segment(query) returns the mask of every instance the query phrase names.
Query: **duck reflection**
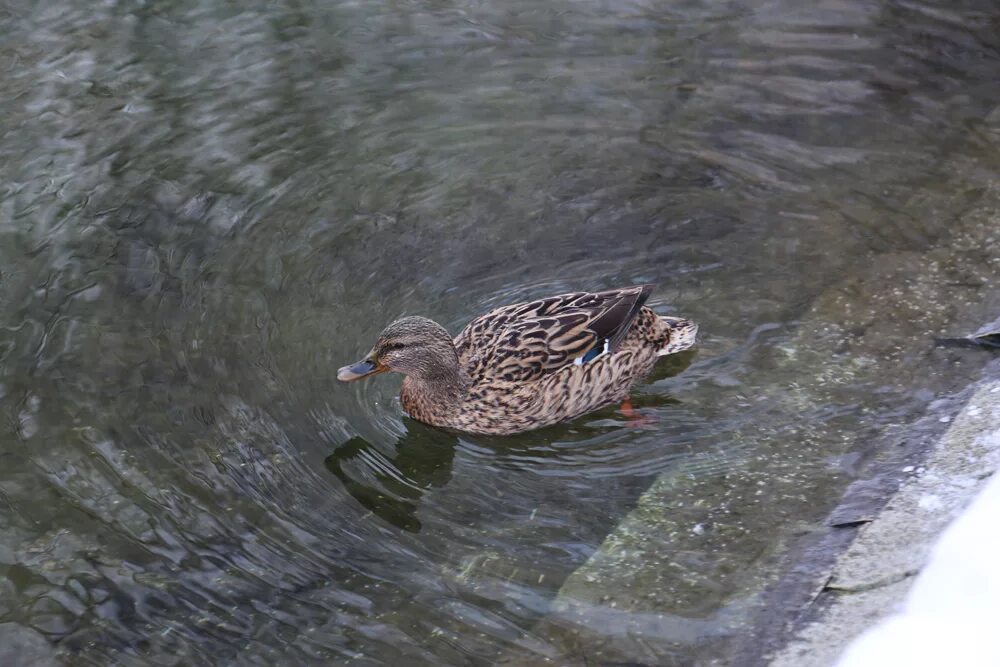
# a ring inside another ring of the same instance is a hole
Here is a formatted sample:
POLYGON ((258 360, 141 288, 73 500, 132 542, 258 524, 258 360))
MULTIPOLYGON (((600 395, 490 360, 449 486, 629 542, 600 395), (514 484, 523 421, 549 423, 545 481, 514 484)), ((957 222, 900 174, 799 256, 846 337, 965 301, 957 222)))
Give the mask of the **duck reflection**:
POLYGON ((406 419, 408 435, 389 448, 395 451, 386 454, 385 447, 377 446, 359 437, 351 438, 324 460, 326 468, 342 482, 349 493, 363 506, 387 522, 403 530, 418 532, 422 526, 416 515, 419 500, 426 491, 446 485, 450 479, 457 440, 455 435, 406 419))

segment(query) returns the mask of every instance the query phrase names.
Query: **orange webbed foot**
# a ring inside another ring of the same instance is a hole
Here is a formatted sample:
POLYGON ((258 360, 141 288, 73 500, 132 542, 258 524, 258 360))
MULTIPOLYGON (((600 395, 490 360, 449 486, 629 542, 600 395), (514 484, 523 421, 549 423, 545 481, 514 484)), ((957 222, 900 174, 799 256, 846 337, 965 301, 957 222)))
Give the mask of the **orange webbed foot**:
POLYGON ((640 413, 632 404, 630 399, 626 399, 620 406, 620 411, 626 419, 626 425, 630 427, 642 427, 651 425, 656 422, 656 418, 640 413))

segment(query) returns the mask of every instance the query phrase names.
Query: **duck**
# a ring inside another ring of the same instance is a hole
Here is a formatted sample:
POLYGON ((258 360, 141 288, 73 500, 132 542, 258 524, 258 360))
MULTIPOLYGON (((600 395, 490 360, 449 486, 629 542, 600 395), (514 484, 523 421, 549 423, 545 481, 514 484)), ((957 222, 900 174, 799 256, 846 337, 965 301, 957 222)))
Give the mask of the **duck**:
POLYGON ((695 347, 698 325, 689 319, 659 315, 645 305, 655 286, 647 284, 594 292, 573 292, 499 307, 473 319, 454 339, 442 325, 422 316, 408 316, 392 322, 380 333, 370 351, 360 361, 338 369, 339 381, 352 382, 388 371, 404 375, 400 393, 401 406, 411 418, 441 428, 482 435, 511 435, 575 419, 610 404, 628 402, 629 390, 652 370, 658 358, 695 347))

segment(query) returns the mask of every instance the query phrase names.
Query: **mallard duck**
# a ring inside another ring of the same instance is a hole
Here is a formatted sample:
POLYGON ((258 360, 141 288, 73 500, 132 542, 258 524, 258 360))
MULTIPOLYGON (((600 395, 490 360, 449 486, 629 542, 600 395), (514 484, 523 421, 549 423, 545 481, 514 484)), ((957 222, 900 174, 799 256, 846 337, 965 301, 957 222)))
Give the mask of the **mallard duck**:
POLYGON ((480 434, 508 435, 570 420, 611 403, 626 401, 631 386, 651 371, 657 358, 694 346, 698 326, 690 320, 658 315, 644 305, 654 286, 642 285, 599 292, 576 292, 500 307, 473 320, 453 339, 444 328, 427 317, 407 316, 387 326, 363 360, 339 369, 337 379, 348 382, 391 370, 405 375, 400 394, 402 406, 412 418, 439 427, 480 434))

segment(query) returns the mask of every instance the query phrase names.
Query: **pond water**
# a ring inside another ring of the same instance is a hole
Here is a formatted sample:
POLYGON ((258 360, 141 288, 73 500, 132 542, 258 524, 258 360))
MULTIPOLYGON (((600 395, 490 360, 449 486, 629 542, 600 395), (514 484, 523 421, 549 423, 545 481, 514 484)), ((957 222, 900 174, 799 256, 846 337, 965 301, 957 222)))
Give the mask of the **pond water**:
POLYGON ((613 629, 562 622, 551 613, 561 589, 658 477, 678 476, 676 521, 695 530, 676 553, 663 553, 662 595, 650 609, 661 615, 652 655, 616 653, 613 664, 688 664, 717 659, 753 618, 749 597, 772 573, 790 539, 820 522, 854 474, 874 435, 917 414, 938 395, 970 378, 983 358, 978 350, 932 351, 920 329, 898 355, 868 354, 863 371, 825 392, 809 352, 823 324, 845 314, 815 306, 828 292, 894 256, 915 273, 983 194, 954 173, 997 174, 999 145, 986 120, 1000 104, 1000 13, 992 0, 683 1, 323 2, 314 1, 12 2, 0 11, 0 454, 0 621, 34 629, 72 665, 371 665, 606 664, 597 649, 613 629), (660 313, 690 316, 702 325, 700 350, 664 361, 635 399, 651 423, 636 429, 611 408, 563 426, 509 438, 459 437, 411 422, 394 402, 398 377, 340 385, 335 368, 359 358, 385 324, 404 313, 431 316, 454 332, 489 307, 565 291, 642 283, 658 284, 650 303, 660 313))

